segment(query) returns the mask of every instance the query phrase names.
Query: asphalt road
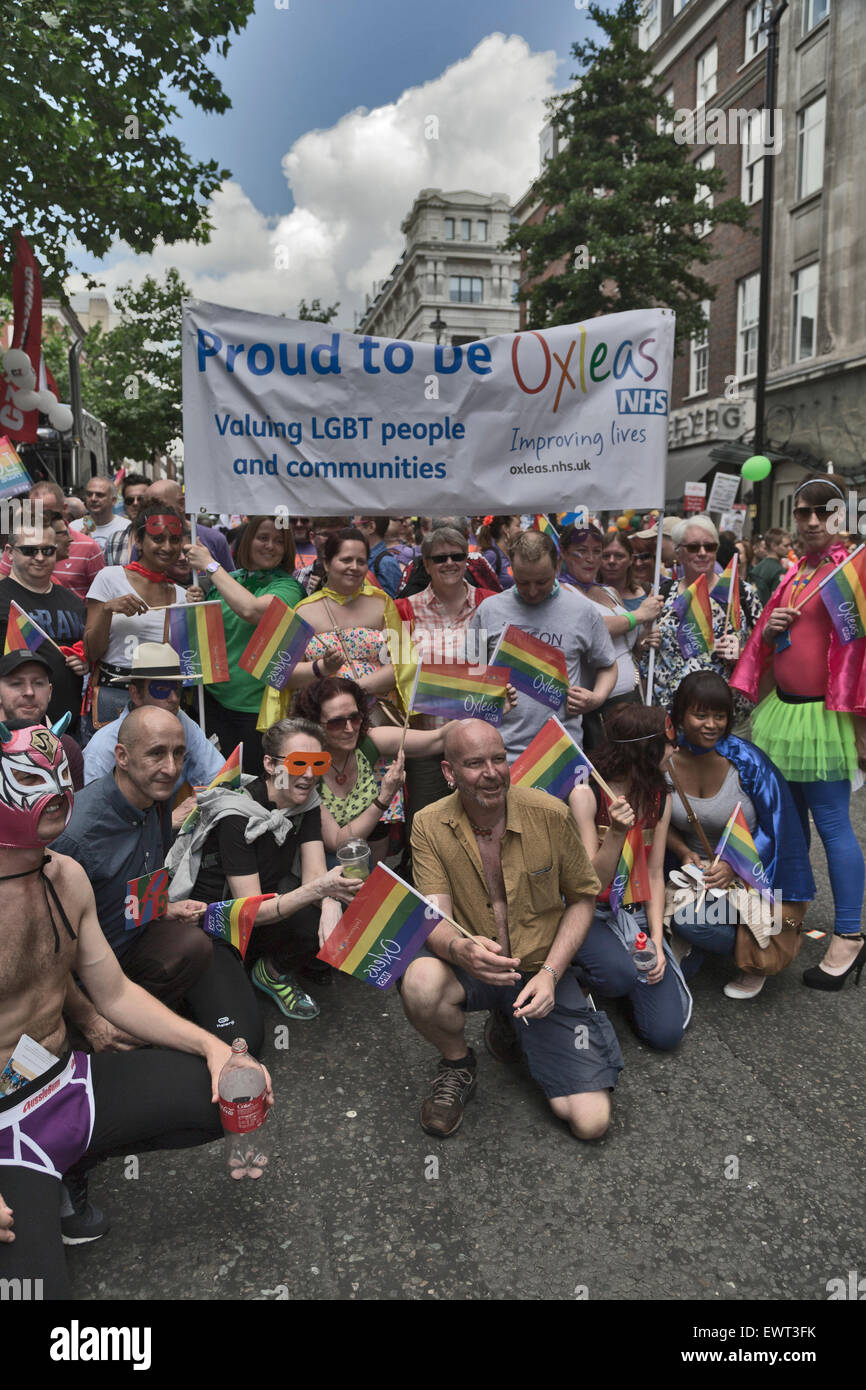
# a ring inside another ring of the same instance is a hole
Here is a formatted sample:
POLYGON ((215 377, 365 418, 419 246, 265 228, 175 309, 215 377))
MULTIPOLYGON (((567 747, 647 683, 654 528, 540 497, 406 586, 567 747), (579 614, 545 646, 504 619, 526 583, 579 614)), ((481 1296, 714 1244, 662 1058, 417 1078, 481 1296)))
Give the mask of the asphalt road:
MULTIPOLYGON (((482 1015, 471 1017, 467 1033, 479 1056, 479 1087, 456 1137, 437 1142, 421 1132, 416 1116, 436 1059, 405 1021, 396 992, 383 994, 344 976, 319 994, 322 1016, 312 1023, 288 1023, 288 1050, 274 1048, 274 1031, 286 1021, 264 1000, 277 1105, 270 1122, 273 1161, 266 1179, 236 1185, 226 1177, 220 1145, 182 1153, 140 1155, 138 1166, 113 1159, 91 1176, 91 1195, 112 1214, 112 1230, 101 1242, 68 1252, 74 1288, 80 1299, 576 1300, 827 1300, 827 1281, 865 1270, 862 1058, 866 988, 825 995, 801 986, 801 969, 819 959, 826 943, 807 940, 796 964, 749 1002, 730 1001, 721 993, 732 964, 710 957, 693 984, 695 1016, 677 1053, 657 1055, 636 1042, 617 1003, 607 1004, 627 1062, 615 1094, 613 1126, 600 1144, 579 1144, 555 1119, 523 1068, 497 1065, 482 1047, 482 1015)), ((827 931, 832 925, 825 864, 820 842, 812 857, 820 892, 805 925, 827 931)), ((866 789, 855 797, 855 828, 866 842, 866 789)))

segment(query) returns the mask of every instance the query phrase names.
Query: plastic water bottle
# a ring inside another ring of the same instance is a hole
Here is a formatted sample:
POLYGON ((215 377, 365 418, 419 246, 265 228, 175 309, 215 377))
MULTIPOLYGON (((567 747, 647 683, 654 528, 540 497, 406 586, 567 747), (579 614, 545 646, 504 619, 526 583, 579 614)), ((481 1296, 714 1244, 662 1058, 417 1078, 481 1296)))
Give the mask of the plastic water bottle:
POLYGON ((656 966, 657 954, 655 945, 642 930, 637 935, 634 944, 629 950, 638 973, 639 982, 647 983, 647 974, 656 966))
POLYGON ((269 1162, 264 1131, 267 1116, 265 1071, 257 1060, 249 1054, 245 1040, 237 1038, 232 1044, 232 1055, 221 1070, 218 1086, 220 1114, 225 1136, 225 1156, 230 1176, 234 1179, 259 1178, 269 1162))

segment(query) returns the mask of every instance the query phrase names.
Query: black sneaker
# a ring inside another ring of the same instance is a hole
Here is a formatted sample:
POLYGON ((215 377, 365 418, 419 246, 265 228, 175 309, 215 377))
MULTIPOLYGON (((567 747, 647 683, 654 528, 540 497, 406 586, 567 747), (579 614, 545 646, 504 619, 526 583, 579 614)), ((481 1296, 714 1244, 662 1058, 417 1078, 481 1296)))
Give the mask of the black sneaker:
POLYGON ((508 1064, 516 1063, 522 1055, 521 1047, 510 1019, 498 1009, 493 1009, 489 1014, 484 1027, 484 1040, 488 1051, 497 1062, 508 1064))
POLYGON ((467 1064, 460 1067, 451 1066, 442 1058, 429 1094, 422 1103, 420 1114, 421 1127, 427 1133, 435 1137, 448 1137, 456 1132, 462 1122, 464 1107, 475 1091, 477 1082, 477 1061, 473 1051, 469 1048, 467 1064))
POLYGON ((63 1244, 76 1245, 100 1239, 110 1228, 110 1221, 100 1209, 89 1202, 87 1177, 68 1174, 62 1179, 61 1213, 61 1231, 63 1244))

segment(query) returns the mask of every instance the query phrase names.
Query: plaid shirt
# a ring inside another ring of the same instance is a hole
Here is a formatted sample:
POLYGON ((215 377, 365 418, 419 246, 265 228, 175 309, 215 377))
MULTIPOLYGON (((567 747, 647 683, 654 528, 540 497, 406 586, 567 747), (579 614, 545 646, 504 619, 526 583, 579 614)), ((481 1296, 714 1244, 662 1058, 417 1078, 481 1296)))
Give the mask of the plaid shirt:
POLYGON ((487 590, 474 587, 464 580, 464 599, 456 614, 447 614, 432 585, 410 598, 397 600, 397 607, 401 617, 411 624, 412 638, 421 659, 425 664, 460 663, 466 662, 466 628, 478 605, 491 594, 487 590))

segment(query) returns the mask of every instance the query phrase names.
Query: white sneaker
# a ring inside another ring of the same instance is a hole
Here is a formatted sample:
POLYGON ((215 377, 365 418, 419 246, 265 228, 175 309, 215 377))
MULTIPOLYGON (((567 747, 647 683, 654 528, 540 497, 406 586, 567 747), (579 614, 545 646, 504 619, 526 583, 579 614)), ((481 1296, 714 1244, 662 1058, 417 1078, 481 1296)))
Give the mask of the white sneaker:
POLYGON ((760 993, 764 985, 766 977, 740 973, 735 979, 724 986, 724 993, 727 997, 740 1000, 754 998, 760 993), (746 986, 745 981, 753 981, 757 978, 757 985, 746 986))

